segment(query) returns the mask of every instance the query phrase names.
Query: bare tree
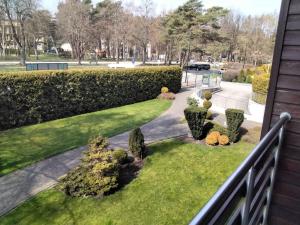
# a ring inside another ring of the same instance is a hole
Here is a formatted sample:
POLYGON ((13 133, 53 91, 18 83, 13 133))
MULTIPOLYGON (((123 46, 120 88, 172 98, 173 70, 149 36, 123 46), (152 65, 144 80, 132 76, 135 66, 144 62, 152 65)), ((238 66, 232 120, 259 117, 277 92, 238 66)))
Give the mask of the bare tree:
POLYGON ((37 5, 37 0, 0 0, 0 7, 3 12, 4 12, 7 19, 9 21, 12 32, 12 35, 20 51, 20 61, 21 65, 25 65, 26 61, 26 43, 25 24, 26 20, 31 17, 32 13, 36 9, 37 5))
POLYGON ((64 3, 60 3, 58 7, 58 12, 56 16, 57 18, 58 28, 62 36, 63 40, 67 41, 71 44, 73 57, 78 59, 78 64, 81 64, 85 54, 85 52, 88 48, 90 32, 91 28, 90 11, 90 6, 81 1, 75 0, 68 0, 64 3))
POLYGON ((141 5, 138 9, 138 13, 136 16, 134 21, 134 25, 132 35, 136 40, 138 42, 142 49, 142 58, 143 64, 145 64, 147 59, 147 47, 150 41, 150 32, 152 23, 152 19, 154 14, 154 5, 152 0, 143 0, 141 5))
MULTIPOLYGON (((46 38, 50 36, 50 27, 52 17, 51 16, 50 12, 46 10, 36 10, 32 15, 26 22, 25 25, 26 37, 28 45, 28 49, 32 46, 34 49, 35 54, 37 61, 38 59, 38 44, 47 42, 46 38)), ((30 52, 29 50, 27 51, 30 52)))

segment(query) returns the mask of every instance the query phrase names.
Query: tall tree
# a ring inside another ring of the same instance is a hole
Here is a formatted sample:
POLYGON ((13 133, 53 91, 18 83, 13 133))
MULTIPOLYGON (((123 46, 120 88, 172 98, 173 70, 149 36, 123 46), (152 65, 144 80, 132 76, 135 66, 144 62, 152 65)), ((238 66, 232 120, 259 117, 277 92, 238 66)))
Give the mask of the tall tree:
POLYGON ((142 51, 142 60, 143 64, 145 64, 147 59, 147 49, 148 45, 150 42, 150 34, 151 28, 153 21, 154 9, 153 7, 154 5, 152 0, 143 0, 139 8, 138 6, 137 14, 135 17, 133 29, 132 34, 133 38, 138 42, 141 47, 142 51))
POLYGON ((37 0, 0 0, 0 9, 4 12, 6 17, 9 22, 11 29, 13 38, 15 41, 20 51, 20 61, 21 65, 25 65, 26 61, 26 43, 25 24, 26 20, 31 17, 33 13, 37 7, 37 0))
POLYGON ((51 31, 50 31, 52 19, 50 12, 46 10, 38 10, 34 12, 33 12, 32 16, 26 21, 25 25, 26 37, 28 45, 28 49, 32 46, 34 49, 35 54, 37 61, 38 59, 38 44, 42 43, 44 44, 48 41, 48 37, 51 35, 51 31))
POLYGON ((57 17, 58 29, 59 29, 63 39, 71 44, 72 50, 72 54, 75 59, 76 57, 80 65, 85 55, 85 52, 88 48, 90 33, 91 29, 90 24, 91 26, 91 21, 90 14, 91 6, 86 2, 78 0, 67 0, 63 3, 60 3, 58 7, 58 12, 56 16, 57 17))
POLYGON ((192 52, 197 52, 202 54, 206 45, 211 42, 218 41, 220 40, 220 36, 218 30, 220 29, 219 22, 220 18, 226 15, 228 11, 220 7, 213 7, 205 11, 203 8, 202 2, 198 0, 189 0, 172 13, 167 16, 164 22, 164 25, 167 30, 170 39, 177 43, 176 44, 180 52, 181 59, 180 61, 182 66, 188 64, 192 52))

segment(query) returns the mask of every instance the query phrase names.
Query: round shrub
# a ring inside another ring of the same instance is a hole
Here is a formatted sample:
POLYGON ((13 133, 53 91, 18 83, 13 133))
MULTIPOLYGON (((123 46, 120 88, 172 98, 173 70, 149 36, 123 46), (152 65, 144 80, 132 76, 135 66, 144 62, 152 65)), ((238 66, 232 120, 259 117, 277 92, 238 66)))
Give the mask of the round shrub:
POLYGON ((216 131, 211 132, 209 135, 216 136, 218 139, 221 135, 220 132, 216 131))
POLYGON ((158 99, 167 100, 175 100, 176 97, 174 93, 169 92, 167 93, 161 93, 158 97, 158 99))
POLYGON ((214 146, 218 144, 218 137, 215 135, 210 134, 206 137, 205 141, 207 145, 211 145, 214 146))
POLYGON ((267 94, 268 92, 270 79, 270 75, 268 74, 264 74, 260 75, 254 76, 252 83, 253 93, 253 100, 258 103, 263 104, 265 103, 267 94))
POLYGON ((223 146, 228 145, 230 141, 228 136, 224 135, 220 135, 222 136, 219 136, 218 140, 219 144, 223 146))
POLYGON ((201 139, 203 132, 204 124, 206 117, 207 113, 207 109, 199 107, 189 107, 184 110, 185 117, 187 121, 193 137, 194 139, 199 140, 201 139))
POLYGON ((209 101, 205 100, 203 103, 203 107, 207 109, 207 110, 211 108, 212 107, 212 103, 209 101))
POLYGON ((187 104, 191 107, 198 107, 198 105, 199 105, 197 100, 194 98, 189 97, 187 100, 187 104))
POLYGON ((118 150, 114 150, 113 153, 113 158, 117 160, 119 164, 122 164, 120 165, 127 163, 128 161, 128 155, 126 151, 122 149, 116 149, 118 150))
POLYGON ((211 100, 212 96, 212 93, 209 91, 205 91, 203 97, 204 95, 204 97, 207 101, 211 100))
POLYGON ((129 151, 136 157, 141 159, 144 157, 146 146, 145 148, 144 140, 144 136, 140 128, 136 128, 130 133, 129 138, 129 151))
POLYGON ((169 91, 170 90, 166 87, 162 87, 161 90, 162 95, 164 93, 168 93, 169 91))

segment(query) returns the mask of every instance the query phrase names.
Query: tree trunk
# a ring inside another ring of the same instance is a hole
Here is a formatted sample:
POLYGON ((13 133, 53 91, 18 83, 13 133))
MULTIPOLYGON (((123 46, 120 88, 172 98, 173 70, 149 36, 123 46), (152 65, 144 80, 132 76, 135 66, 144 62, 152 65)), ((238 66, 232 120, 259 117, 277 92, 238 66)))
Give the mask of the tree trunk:
POLYGON ((147 45, 143 45, 143 65, 147 64, 146 63, 147 53, 147 45))
POLYGON ((120 51, 119 41, 117 41, 116 46, 116 63, 119 64, 120 60, 120 53, 119 49, 120 51))

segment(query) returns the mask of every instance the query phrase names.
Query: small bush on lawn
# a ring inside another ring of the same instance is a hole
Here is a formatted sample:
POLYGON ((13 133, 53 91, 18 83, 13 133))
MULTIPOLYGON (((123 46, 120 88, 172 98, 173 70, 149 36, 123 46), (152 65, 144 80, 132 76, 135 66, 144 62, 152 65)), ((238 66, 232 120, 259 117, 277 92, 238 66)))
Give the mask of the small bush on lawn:
POLYGON ((198 107, 198 101, 194 98, 189 97, 187 100, 187 104, 191 107, 198 107))
POLYGON ((208 110, 212 107, 212 103, 209 101, 205 100, 203 103, 203 107, 207 109, 208 110))
POLYGON ((185 117, 187 121, 193 137, 194 139, 199 140, 201 139, 203 132, 204 123, 206 118, 207 113, 207 109, 198 107, 190 107, 184 110, 185 117))
POLYGON ((226 114, 227 126, 228 134, 230 141, 235 143, 236 142, 238 141, 239 131, 239 129, 244 121, 244 111, 235 109, 228 109, 226 110, 226 114))
POLYGON ((144 157, 146 148, 144 142, 144 136, 140 128, 136 128, 130 133, 129 138, 129 151, 136 157, 141 159, 144 157))
POLYGON ((74 169, 68 173, 66 177, 62 179, 62 182, 59 188, 67 194, 73 197, 91 196, 96 197, 101 197, 110 192, 114 189, 118 187, 119 168, 118 161, 114 158, 114 154, 113 150, 106 149, 108 145, 108 141, 106 138, 98 137, 90 142, 88 151, 86 152, 84 157, 80 166, 74 169))
POLYGON ((129 161, 127 152, 125 150, 121 149, 116 149, 118 150, 114 150, 113 153, 113 158, 117 160, 120 165, 126 164, 129 161))
POLYGON ((220 134, 218 135, 215 134, 217 133, 213 133, 209 134, 206 138, 205 141, 207 145, 211 145, 214 146, 218 144, 218 138, 220 134))
POLYGON ((161 90, 162 95, 164 93, 168 93, 169 91, 169 89, 167 87, 163 87, 161 90))
POLYGON ((170 92, 166 93, 162 93, 156 98, 163 100, 175 100, 175 98, 176 98, 174 93, 170 92))
POLYGON ((207 114, 206 119, 212 119, 212 114, 209 110, 212 106, 212 102, 210 101, 212 97, 212 93, 209 91, 205 91, 204 93, 204 97, 205 99, 203 103, 203 107, 207 109, 208 113, 207 114))
POLYGON ((204 93, 204 97, 207 101, 211 100, 212 96, 212 93, 209 91, 205 91, 204 93))
POLYGON ((228 136, 224 135, 220 135, 222 136, 219 136, 218 140, 219 144, 223 146, 228 145, 230 141, 228 136))

